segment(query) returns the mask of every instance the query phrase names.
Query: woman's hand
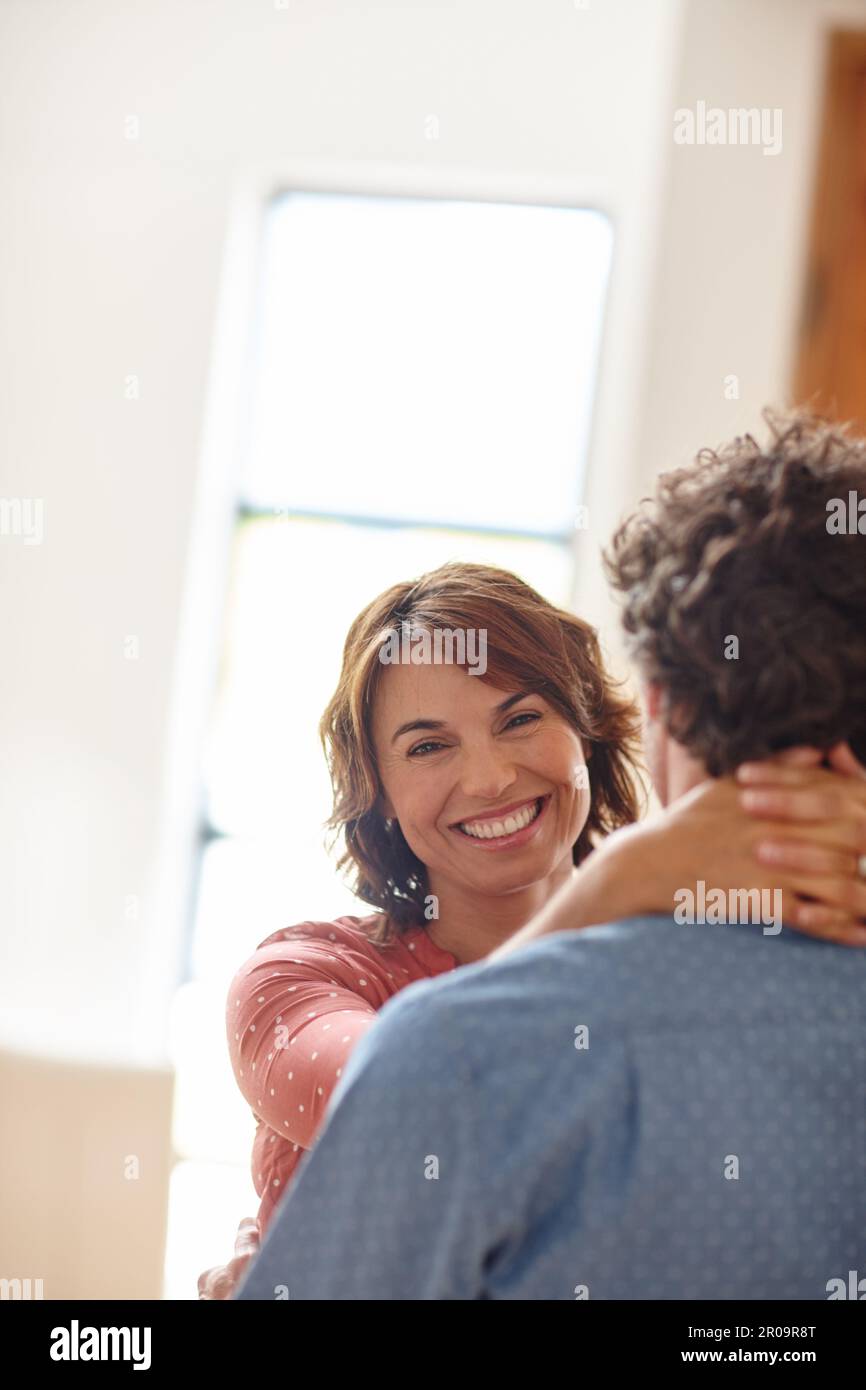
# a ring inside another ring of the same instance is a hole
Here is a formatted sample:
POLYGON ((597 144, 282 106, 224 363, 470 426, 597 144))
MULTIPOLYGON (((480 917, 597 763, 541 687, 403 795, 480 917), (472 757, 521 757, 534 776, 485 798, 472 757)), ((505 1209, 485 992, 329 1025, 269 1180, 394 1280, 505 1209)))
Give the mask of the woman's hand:
POLYGON ((259 1253, 260 1241, 257 1224, 255 1218, 245 1218, 240 1223, 236 1237, 234 1258, 225 1266, 213 1267, 200 1275, 198 1281, 198 1299, 214 1300, 230 1299, 235 1289, 242 1279, 251 1260, 259 1253))
POLYGON ((866 771, 846 745, 839 745, 829 753, 830 769, 820 766, 824 754, 814 749, 796 748, 762 762, 742 765, 733 777, 702 783, 641 828, 647 837, 644 849, 645 868, 659 894, 659 910, 672 910, 674 893, 701 878, 711 888, 782 890, 782 917, 786 925, 848 945, 866 945, 866 881, 858 872, 860 857, 866 854, 866 771))
POLYGON ((761 863, 788 872, 796 896, 789 924, 851 944, 863 944, 866 935, 856 937, 856 925, 866 919, 866 877, 862 872, 866 858, 866 771, 847 744, 838 744, 827 755, 832 771, 819 765, 822 756, 811 749, 794 750, 785 757, 741 765, 736 772, 743 809, 758 822, 760 834, 755 853, 761 863))

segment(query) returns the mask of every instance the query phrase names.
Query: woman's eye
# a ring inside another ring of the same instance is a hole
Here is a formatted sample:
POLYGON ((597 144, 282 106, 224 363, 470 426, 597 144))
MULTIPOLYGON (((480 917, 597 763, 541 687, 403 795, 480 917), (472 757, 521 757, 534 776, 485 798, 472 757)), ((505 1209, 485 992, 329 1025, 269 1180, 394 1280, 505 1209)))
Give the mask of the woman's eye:
MULTIPOLYGON (((410 748, 407 754, 409 758, 425 757, 446 747, 442 742, 435 740, 426 740, 410 748)), ((524 727, 538 722, 542 718, 541 714, 530 711, 523 711, 509 719, 503 731, 524 727)))
POLYGON ((435 750, 445 746, 435 741, 426 741, 415 746, 409 750, 408 757, 414 757, 418 755, 423 756, 427 755, 426 750, 435 750))
POLYGON ((539 714, 531 712, 523 712, 511 718, 505 728, 520 727, 518 721, 527 720, 531 723, 537 722, 541 717, 539 714))

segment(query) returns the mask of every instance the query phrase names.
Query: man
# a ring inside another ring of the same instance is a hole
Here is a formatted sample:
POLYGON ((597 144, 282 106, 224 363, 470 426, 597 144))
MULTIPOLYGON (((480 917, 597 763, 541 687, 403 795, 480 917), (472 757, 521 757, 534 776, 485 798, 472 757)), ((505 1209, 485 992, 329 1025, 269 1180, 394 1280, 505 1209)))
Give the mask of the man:
MULTIPOLYGON (((314 1152, 306 1160, 237 1296, 243 1299, 825 1299, 851 1287, 850 1270, 866 1272, 866 953, 766 924, 765 915, 691 911, 706 885, 683 885, 676 914, 553 934, 399 994, 355 1049, 314 1152)), ((802 744, 827 751, 846 739, 862 759, 866 750, 866 538, 858 531, 859 497, 866 497, 866 447, 819 423, 795 418, 781 423, 764 451, 749 436, 659 481, 656 496, 618 531, 607 560, 644 688, 649 765, 663 805, 747 761, 802 744)), ((567 929, 567 898, 552 925, 567 929)), ((857 913, 866 916, 866 884, 857 913)))

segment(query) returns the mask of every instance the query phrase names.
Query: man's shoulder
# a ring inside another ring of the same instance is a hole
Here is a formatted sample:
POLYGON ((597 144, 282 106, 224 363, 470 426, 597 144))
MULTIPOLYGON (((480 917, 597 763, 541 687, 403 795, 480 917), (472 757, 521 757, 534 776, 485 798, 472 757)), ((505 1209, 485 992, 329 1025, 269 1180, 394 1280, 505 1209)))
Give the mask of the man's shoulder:
POLYGON ((550 934, 495 961, 481 960, 441 976, 409 985, 380 1011, 381 1041, 385 1043, 385 1031, 413 1049, 443 1046, 446 1039, 463 1057, 470 1057, 482 1035, 495 1036, 499 1027, 512 1033, 537 1025, 544 1028, 560 1009, 573 1014, 575 1007, 591 1004, 597 1016, 604 1012, 616 1017, 633 1016, 646 992, 630 1000, 623 987, 628 980, 645 982, 654 971, 665 972, 660 961, 674 953, 670 919, 663 918, 637 918, 613 924, 550 934))
POLYGON ((760 923, 680 924, 670 916, 642 916, 600 926, 552 933, 495 961, 479 961, 433 980, 410 986, 383 1010, 407 1035, 458 1038, 465 1056, 473 1052, 473 1038, 496 1035, 499 1028, 550 1030, 561 1016, 584 1015, 621 1030, 648 1032, 702 1028, 712 1019, 721 1024, 743 1018, 824 1017, 830 1000, 835 1011, 859 1010, 866 981, 866 951, 838 946, 782 928, 769 931, 760 923))

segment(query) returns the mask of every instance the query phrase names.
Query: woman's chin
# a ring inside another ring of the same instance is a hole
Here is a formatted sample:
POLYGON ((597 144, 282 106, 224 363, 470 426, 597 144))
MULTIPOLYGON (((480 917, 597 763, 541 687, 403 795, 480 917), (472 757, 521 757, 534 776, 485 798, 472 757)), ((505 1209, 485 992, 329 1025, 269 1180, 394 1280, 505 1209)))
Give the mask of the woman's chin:
POLYGON ((504 857, 484 856, 482 863, 470 866, 463 880, 463 886, 476 888, 480 892, 493 896, 503 895, 541 885, 553 876, 562 858, 545 853, 523 855, 520 862, 505 863, 504 857))

